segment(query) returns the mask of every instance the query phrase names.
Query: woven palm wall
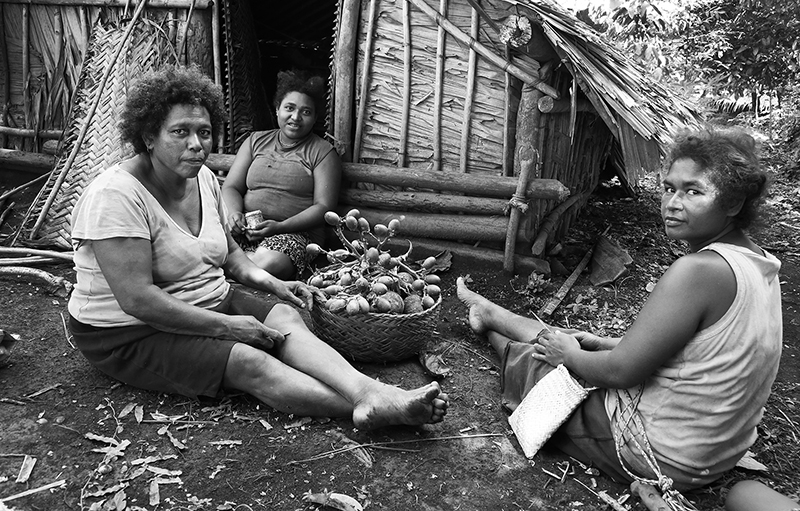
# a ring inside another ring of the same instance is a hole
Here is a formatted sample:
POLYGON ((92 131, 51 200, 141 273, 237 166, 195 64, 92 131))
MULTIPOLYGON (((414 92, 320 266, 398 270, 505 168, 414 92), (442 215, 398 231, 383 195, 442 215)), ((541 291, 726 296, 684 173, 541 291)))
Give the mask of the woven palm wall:
POLYGON ((162 65, 176 62, 176 54, 164 31, 152 22, 142 21, 136 27, 129 38, 125 39, 125 26, 108 26, 98 23, 92 28, 91 39, 84 60, 66 130, 62 141, 63 147, 54 170, 27 212, 17 237, 18 241, 27 245, 42 245, 70 249, 70 214, 81 193, 94 177, 111 165, 131 154, 130 149, 121 143, 117 127, 120 112, 129 84, 143 73, 162 65), (123 50, 116 62, 113 56, 121 45, 123 50), (82 130, 85 134, 82 143, 78 144, 82 130), (110 70, 105 83, 102 77, 110 70))

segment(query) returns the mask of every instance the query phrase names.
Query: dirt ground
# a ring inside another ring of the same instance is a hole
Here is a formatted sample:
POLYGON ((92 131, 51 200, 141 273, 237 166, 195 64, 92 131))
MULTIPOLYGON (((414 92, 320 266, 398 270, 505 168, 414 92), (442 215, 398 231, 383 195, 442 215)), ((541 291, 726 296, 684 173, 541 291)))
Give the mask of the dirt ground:
MULTIPOLYGON (((245 394, 200 401, 142 391, 120 384, 93 369, 72 345, 64 325, 66 298, 49 294, 40 281, 0 275, 0 328, 19 335, 9 366, 0 369, 0 509, 39 510, 127 509, 132 510, 310 510, 320 506, 304 501, 304 495, 329 491, 353 497, 366 509, 473 510, 608 510, 595 492, 605 491, 614 498, 626 499, 630 490, 557 453, 543 451, 530 463, 524 458, 500 404, 497 360, 487 345, 472 335, 466 323, 466 310, 455 297, 455 278, 469 274, 473 289, 521 314, 537 310, 562 284, 568 275, 555 273, 549 281, 529 281, 526 274, 511 278, 496 267, 454 256, 451 269, 441 273, 443 296, 439 327, 429 347, 439 349, 450 372, 440 383, 451 399, 451 409, 444 423, 418 428, 388 428, 371 432, 357 431, 348 419, 319 420, 276 413, 245 394), (16 483, 25 455, 37 459, 26 483, 16 483), (49 485, 56 487, 3 501, 27 490, 38 490, 49 485)), ((715 484, 687 495, 701 511, 722 509, 726 492, 738 479, 758 479, 795 498, 798 492, 800 413, 798 406, 800 271, 799 238, 800 198, 796 181, 781 175, 768 208, 769 222, 754 232, 754 239, 783 260, 782 278, 785 340, 782 365, 752 452, 763 470, 735 469, 715 484)), ((646 189, 637 199, 594 196, 556 258, 569 274, 603 230, 633 257, 629 275, 606 287, 593 287, 584 273, 550 319, 554 323, 614 334, 631 323, 646 297, 648 287, 684 249, 662 235, 654 186, 646 189)), ((414 359, 389 365, 358 365, 363 371, 387 383, 411 387, 431 380, 414 359)), ((13 216, 0 232, 4 238, 18 223, 32 194, 21 194, 13 216)), ((74 282, 74 273, 68 263, 41 267, 74 282)), ((632 510, 644 510, 637 498, 628 497, 623 505, 632 510)), ((0 180, 0 190, 9 189, 16 183, 0 180)))

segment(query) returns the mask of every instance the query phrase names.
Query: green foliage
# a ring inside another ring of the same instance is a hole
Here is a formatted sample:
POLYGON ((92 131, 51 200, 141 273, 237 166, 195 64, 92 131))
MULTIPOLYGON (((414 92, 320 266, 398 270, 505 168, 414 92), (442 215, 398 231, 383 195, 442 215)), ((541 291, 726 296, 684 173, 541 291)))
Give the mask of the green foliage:
POLYGON ((624 0, 611 13, 598 10, 592 13, 596 28, 602 31, 628 54, 634 56, 655 79, 663 79, 702 94, 723 92, 738 95, 754 90, 785 90, 798 82, 800 70, 800 2, 793 0, 776 1, 770 0, 624 0))

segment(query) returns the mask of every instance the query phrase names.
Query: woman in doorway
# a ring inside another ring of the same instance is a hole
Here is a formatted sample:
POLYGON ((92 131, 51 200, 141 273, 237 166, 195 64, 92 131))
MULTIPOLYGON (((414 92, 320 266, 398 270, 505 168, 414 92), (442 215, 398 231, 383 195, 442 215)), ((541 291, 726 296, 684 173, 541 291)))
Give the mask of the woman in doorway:
POLYGON ((259 266, 279 278, 286 279, 301 276, 307 266, 306 245, 311 242, 322 245, 324 240, 324 213, 337 206, 341 174, 341 163, 333 146, 312 132, 318 115, 324 108, 324 87, 321 77, 308 77, 298 72, 280 72, 278 77, 275 105, 279 129, 253 133, 244 141, 239 150, 222 187, 222 192, 228 211, 228 221, 235 238, 242 246, 249 257, 259 266), (263 220, 250 228, 245 221, 245 212, 259 211, 263 220))

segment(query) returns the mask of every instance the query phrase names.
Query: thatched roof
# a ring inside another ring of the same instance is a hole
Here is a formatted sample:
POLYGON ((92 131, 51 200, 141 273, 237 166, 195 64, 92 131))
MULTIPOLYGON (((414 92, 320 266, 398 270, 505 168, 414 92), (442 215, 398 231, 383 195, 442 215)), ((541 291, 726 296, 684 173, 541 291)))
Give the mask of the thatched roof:
MULTIPOLYGON (((682 128, 696 126, 700 119, 697 108, 685 99, 678 96, 662 85, 654 81, 647 71, 608 42, 590 26, 559 6, 545 1, 519 0, 503 0, 522 10, 526 9, 535 14, 535 19, 540 23, 547 38, 565 64, 578 79, 578 83, 611 130, 621 143, 624 152, 636 145, 632 137, 640 137, 645 140, 656 142, 661 150, 665 148, 676 131, 682 128), (612 115, 603 115, 609 111, 612 115)), ((646 158, 638 158, 640 166, 629 160, 635 155, 625 154, 627 170, 638 174, 646 162, 646 158)))

